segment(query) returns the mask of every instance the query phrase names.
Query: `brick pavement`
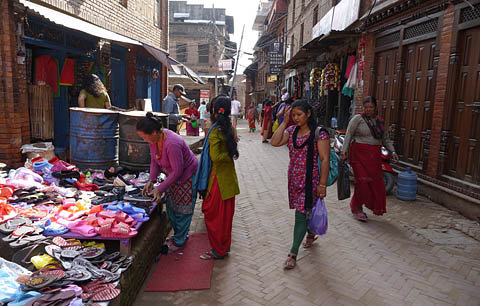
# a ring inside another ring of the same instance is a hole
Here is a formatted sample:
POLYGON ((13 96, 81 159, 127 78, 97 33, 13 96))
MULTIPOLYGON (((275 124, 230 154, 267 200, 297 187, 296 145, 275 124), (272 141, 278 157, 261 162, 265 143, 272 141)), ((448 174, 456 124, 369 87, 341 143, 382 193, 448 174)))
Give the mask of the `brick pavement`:
MULTIPOLYGON (((349 200, 337 201, 335 186, 328 188, 327 205, 329 216, 329 229, 327 235, 318 239, 310 250, 300 249, 296 269, 289 271, 282 270, 282 265, 291 246, 294 216, 293 210, 288 210, 286 177, 288 160, 288 148, 274 148, 261 142, 259 133, 251 134, 247 133, 245 121, 240 121, 240 158, 236 164, 242 194, 237 197, 233 231, 232 252, 228 259, 215 262, 211 290, 170 293, 140 292, 134 305, 279 305, 465 305, 480 306, 480 228, 478 224, 421 197, 416 202, 402 202, 390 195, 387 200, 387 214, 381 218, 369 214, 369 223, 360 223, 349 216, 349 200), (475 239, 473 243, 462 245, 438 245, 426 239, 414 230, 429 229, 456 229, 475 239)), ((191 228, 192 232, 204 232, 205 228, 199 204, 191 228)))

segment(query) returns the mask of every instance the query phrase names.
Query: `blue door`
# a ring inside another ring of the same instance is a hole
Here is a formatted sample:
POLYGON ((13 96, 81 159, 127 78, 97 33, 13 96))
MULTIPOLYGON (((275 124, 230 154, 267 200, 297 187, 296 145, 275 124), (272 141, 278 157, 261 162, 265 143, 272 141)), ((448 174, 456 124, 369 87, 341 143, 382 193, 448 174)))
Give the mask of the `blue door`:
POLYGON ((112 47, 111 60, 111 94, 112 92, 111 101, 112 105, 125 109, 127 108, 127 92, 126 71, 125 48, 113 45, 112 47))

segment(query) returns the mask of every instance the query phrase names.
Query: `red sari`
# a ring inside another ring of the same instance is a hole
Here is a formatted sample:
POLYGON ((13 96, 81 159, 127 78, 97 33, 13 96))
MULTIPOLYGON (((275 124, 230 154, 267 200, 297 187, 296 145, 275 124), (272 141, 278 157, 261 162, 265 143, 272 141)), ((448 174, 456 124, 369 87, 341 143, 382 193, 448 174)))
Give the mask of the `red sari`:
POLYGON ((350 204, 352 213, 356 213, 362 211, 362 206, 364 205, 371 210, 372 210, 375 215, 383 215, 386 211, 386 192, 384 182, 382 178, 381 155, 381 146, 357 143, 353 142, 350 147, 349 160, 354 172, 354 193, 350 204))
POLYGON ((270 106, 266 106, 264 110, 264 114, 263 121, 262 131, 261 135, 263 135, 263 140, 265 140, 271 138, 273 133, 272 132, 272 118, 273 108, 270 106))
POLYGON ((184 113, 195 118, 194 120, 197 120, 197 124, 196 128, 193 128, 191 121, 188 121, 186 125, 187 135, 188 136, 199 136, 199 131, 200 121, 199 123, 200 114, 196 108, 190 109, 192 108, 187 108, 184 113))

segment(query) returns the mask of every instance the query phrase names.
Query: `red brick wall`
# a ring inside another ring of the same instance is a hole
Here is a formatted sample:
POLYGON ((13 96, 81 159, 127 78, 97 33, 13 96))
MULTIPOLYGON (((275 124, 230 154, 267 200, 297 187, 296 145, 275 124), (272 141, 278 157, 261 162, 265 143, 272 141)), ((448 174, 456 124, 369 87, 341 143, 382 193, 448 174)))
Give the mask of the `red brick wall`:
POLYGON ((127 0, 127 7, 122 5, 119 0, 36 0, 37 3, 47 6, 51 6, 59 10, 82 19, 106 29, 149 44, 153 46, 168 49, 168 31, 168 0, 161 0, 162 9, 160 18, 160 27, 155 26, 153 14, 154 13, 153 0, 127 0))
POLYGON ((9 1, 2 1, 0 4, 0 35, 2 43, 0 46, 0 107, 3 111, 0 115, 0 161, 7 163, 9 167, 19 167, 22 163, 22 157, 20 151, 21 143, 28 143, 30 136, 30 130, 28 116, 26 74, 25 65, 21 64, 17 64, 17 53, 15 29, 15 23, 13 11, 13 2, 9 1))
POLYGON ((437 177, 440 149, 440 139, 446 100, 447 86, 449 73, 449 62, 450 52, 452 45, 452 39, 454 32, 453 26, 454 22, 455 9, 453 4, 449 4, 444 13, 442 29, 440 41, 440 51, 438 67, 436 78, 436 85, 432 124, 432 129, 430 139, 430 149, 428 166, 427 171, 427 175, 434 178, 437 177))

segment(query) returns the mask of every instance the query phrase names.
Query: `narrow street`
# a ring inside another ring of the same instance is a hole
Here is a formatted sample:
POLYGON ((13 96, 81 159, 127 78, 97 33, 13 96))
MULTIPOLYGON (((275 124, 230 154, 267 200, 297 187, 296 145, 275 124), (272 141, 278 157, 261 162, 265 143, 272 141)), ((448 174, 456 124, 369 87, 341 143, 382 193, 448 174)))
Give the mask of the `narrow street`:
MULTIPOLYGON (((282 267, 292 243, 294 212, 288 208, 287 195, 287 181, 288 151, 286 147, 277 148, 261 143, 259 132, 248 134, 246 120, 240 120, 240 159, 235 163, 242 193, 237 198, 233 229, 232 251, 230 257, 215 262, 211 290, 186 291, 174 293, 140 292, 134 305, 142 306, 161 305, 398 305, 480 305, 480 225, 420 196, 415 202, 401 202, 391 195, 387 198, 387 214, 379 218, 370 213, 368 223, 361 223, 353 219, 349 212, 349 200, 337 201, 336 186, 328 188, 327 205, 329 216, 329 227, 327 235, 319 238, 310 250, 301 248, 295 270, 285 271, 282 267), (455 244, 450 244, 449 237, 455 237, 455 244)), ((205 232, 200 202, 196 209, 191 232, 205 232)))

